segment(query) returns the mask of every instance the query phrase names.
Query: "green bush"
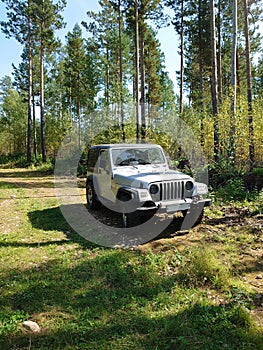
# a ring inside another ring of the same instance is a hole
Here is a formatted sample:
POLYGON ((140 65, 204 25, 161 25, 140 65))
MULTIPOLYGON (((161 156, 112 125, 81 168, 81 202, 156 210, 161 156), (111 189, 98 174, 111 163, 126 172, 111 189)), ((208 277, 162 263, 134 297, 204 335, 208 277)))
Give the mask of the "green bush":
POLYGON ((257 168, 253 169, 252 173, 259 176, 263 181, 263 167, 261 168, 257 168))
POLYGON ((233 178, 235 179, 230 179, 225 186, 219 187, 219 188, 216 193, 216 197, 226 202, 233 201, 242 201, 248 198, 250 194, 248 190, 247 190, 243 181, 241 178, 233 178))

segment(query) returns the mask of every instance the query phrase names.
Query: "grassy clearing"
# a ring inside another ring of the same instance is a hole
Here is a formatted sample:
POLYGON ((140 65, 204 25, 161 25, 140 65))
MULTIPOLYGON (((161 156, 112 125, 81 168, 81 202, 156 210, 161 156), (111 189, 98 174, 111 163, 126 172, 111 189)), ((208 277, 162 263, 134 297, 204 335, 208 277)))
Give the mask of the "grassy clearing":
POLYGON ((259 324, 263 301, 262 292, 263 281, 257 278, 262 272, 262 233, 259 226, 262 222, 260 218, 245 216, 240 221, 240 216, 226 208, 215 208, 209 211, 203 224, 191 231, 188 235, 158 240, 132 250, 109 249, 93 245, 80 237, 68 226, 59 210, 52 186, 52 177, 33 171, 9 171, 5 169, 2 174, 0 202, 1 206, 0 225, 0 349, 100 349, 147 349, 151 350, 186 349, 247 349, 263 349, 262 329, 259 324), (36 335, 27 334, 21 327, 22 322, 29 319, 38 322, 42 331, 36 335))

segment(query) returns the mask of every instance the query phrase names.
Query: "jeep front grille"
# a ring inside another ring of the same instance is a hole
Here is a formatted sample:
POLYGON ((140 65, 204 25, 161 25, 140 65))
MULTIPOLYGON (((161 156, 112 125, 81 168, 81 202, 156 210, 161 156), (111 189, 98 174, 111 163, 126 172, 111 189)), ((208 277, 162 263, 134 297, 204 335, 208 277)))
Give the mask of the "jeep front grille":
POLYGON ((152 199, 155 201, 170 201, 174 200, 183 199, 185 195, 185 182, 183 181, 163 181, 165 182, 160 182, 152 183, 151 186, 156 184, 159 188, 159 192, 155 194, 151 194, 152 199))
POLYGON ((161 200, 166 201, 178 199, 182 199, 184 195, 184 182, 182 181, 172 181, 170 182, 164 182, 160 184, 160 191, 161 200))

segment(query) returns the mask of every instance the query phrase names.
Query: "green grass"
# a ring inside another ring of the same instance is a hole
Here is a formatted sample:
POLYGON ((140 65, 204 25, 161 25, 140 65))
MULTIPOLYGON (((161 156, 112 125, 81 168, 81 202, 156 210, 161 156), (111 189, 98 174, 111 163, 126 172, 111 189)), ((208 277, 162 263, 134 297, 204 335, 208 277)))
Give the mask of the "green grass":
MULTIPOLYGON (((78 236, 66 223, 59 209, 55 197, 37 197, 34 187, 15 188, 2 186, 1 191, 1 198, 11 199, 3 203, 1 215, 7 217, 12 213, 17 224, 0 234, 0 350, 19 349, 58 349, 121 350, 136 349, 155 350, 194 349, 217 350, 263 349, 263 338, 261 330, 252 317, 251 310, 255 307, 254 300, 255 292, 242 282, 241 275, 236 271, 242 268, 238 252, 244 244, 256 244, 250 234, 247 239, 243 232, 239 240, 234 239, 237 234, 231 226, 224 234, 221 230, 210 233, 209 223, 200 226, 190 235, 176 239, 164 239, 155 246, 154 242, 139 249, 122 250, 99 247, 78 236), (29 319, 38 322, 42 331, 36 335, 25 334, 21 326, 22 322, 29 319), (8 213, 4 213, 5 209, 4 205, 8 205, 8 213), (234 255, 236 266, 231 264, 234 255), (179 248, 179 244, 183 239, 184 245, 179 248), (227 241, 228 250, 224 247, 227 241)), ((39 177, 38 189, 45 186, 46 177, 39 177)), ((27 174, 28 182, 34 183, 31 176, 36 176, 33 172, 27 174)), ((220 212, 218 208, 213 214, 215 220, 220 212)))

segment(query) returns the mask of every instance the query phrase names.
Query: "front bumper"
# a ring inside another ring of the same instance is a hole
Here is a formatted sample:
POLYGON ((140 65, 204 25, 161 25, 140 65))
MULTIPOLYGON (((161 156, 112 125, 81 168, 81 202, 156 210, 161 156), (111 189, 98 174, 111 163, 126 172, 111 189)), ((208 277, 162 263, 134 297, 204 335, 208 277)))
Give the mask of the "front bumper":
POLYGON ((193 201, 192 199, 185 199, 183 200, 170 202, 150 203, 146 203, 149 205, 143 205, 141 206, 136 209, 140 212, 155 210, 156 212, 157 210, 162 213, 175 213, 177 212, 189 210, 192 205, 201 207, 201 208, 212 205, 211 204, 211 199, 201 199, 197 201, 193 201))

